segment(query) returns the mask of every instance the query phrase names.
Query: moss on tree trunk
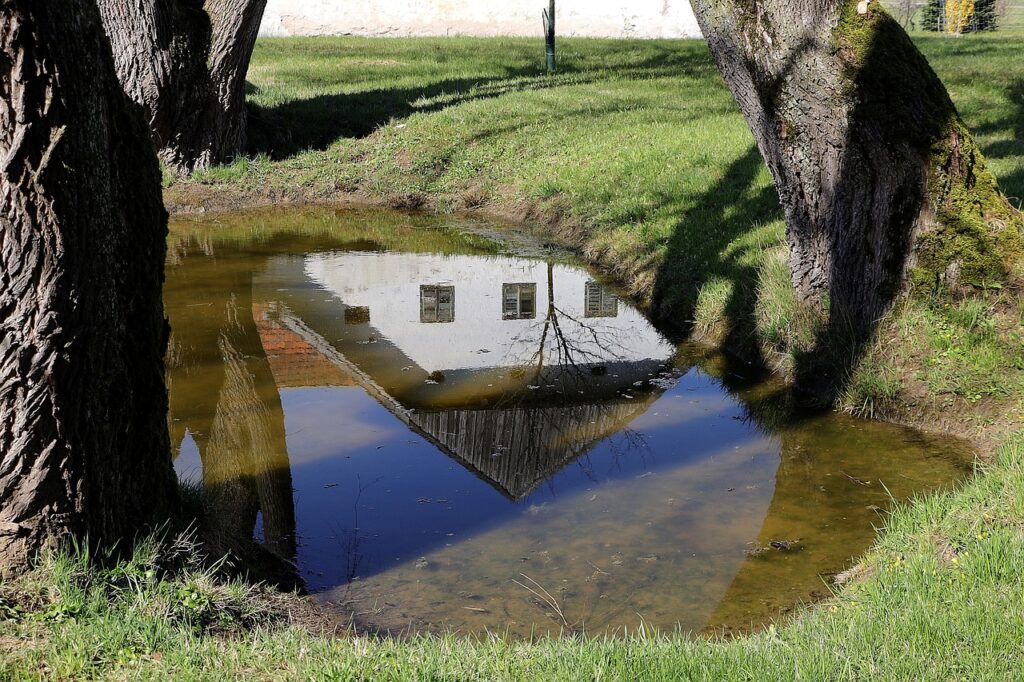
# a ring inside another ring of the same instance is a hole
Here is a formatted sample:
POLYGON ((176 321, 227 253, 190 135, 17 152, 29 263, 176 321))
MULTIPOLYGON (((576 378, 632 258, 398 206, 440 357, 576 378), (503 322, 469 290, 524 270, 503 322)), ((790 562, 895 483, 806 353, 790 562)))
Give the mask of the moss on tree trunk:
POLYGON ((982 153, 937 76, 899 25, 874 1, 865 16, 858 13, 856 2, 846 2, 834 34, 837 53, 844 63, 851 96, 861 101, 863 114, 877 119, 889 133, 883 143, 895 145, 904 144, 921 159, 926 185, 907 276, 914 291, 928 295, 971 287, 1007 283, 1022 255, 1022 215, 1007 202, 982 153))
POLYGON ((746 118, 775 181, 786 216, 792 279, 799 299, 821 310, 827 322, 822 342, 834 339, 838 330, 858 344, 871 337, 878 322, 900 296, 914 290, 928 293, 1008 280, 1021 256, 1021 219, 1002 194, 940 80, 900 26, 875 1, 839 0, 796 2, 789 0, 695 0, 694 6, 716 62, 746 118))

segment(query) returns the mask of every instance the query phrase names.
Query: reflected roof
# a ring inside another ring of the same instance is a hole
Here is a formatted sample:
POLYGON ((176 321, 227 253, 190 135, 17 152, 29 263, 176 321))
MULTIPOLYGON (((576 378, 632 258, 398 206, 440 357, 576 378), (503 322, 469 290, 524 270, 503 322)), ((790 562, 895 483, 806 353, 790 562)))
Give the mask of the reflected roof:
POLYGON ((281 387, 307 385, 359 385, 402 421, 511 499, 520 499, 553 474, 609 436, 623 430, 661 394, 657 378, 674 351, 640 313, 591 280, 585 271, 523 259, 412 254, 345 253, 273 258, 253 284, 254 312, 276 378, 281 374, 281 387), (528 319, 508 319, 512 293, 521 296, 528 319), (435 322, 453 302, 452 322, 435 322), (430 314, 422 320, 424 295, 430 314), (508 278, 518 285, 514 290, 504 287, 508 278), (440 287, 447 289, 447 298, 437 296, 440 287))

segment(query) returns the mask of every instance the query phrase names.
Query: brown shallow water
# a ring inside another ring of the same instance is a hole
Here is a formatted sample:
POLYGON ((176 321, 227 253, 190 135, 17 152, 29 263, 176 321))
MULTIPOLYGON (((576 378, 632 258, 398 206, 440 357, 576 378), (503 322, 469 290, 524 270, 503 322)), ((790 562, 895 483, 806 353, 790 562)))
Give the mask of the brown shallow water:
POLYGON ((360 208, 258 211, 173 225, 165 297, 173 332, 168 365, 175 464, 180 476, 201 482, 210 500, 212 522, 226 535, 256 544, 294 570, 296 580, 366 630, 496 632, 519 636, 543 632, 613 633, 638 627, 745 630, 827 592, 827 579, 869 546, 890 502, 957 482, 970 471, 971 454, 964 444, 899 427, 800 411, 779 384, 671 342, 599 276, 533 245, 499 245, 487 239, 488 225, 360 208))

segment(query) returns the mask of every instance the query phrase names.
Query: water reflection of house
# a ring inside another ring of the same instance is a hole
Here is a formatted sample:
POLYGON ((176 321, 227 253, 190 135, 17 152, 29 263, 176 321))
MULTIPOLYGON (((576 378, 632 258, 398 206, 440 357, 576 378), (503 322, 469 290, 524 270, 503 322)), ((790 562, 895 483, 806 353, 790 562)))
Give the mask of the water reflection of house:
POLYGON ((344 253, 272 259, 263 275, 254 279, 254 300, 275 302, 255 310, 276 377, 280 373, 284 385, 360 385, 405 423, 514 500, 521 497, 600 441, 622 430, 661 393, 651 381, 674 351, 638 312, 608 295, 594 295, 593 283, 584 271, 516 258, 451 257, 419 254, 344 253), (605 317, 588 318, 590 301, 596 298, 605 317))
POLYGON ((602 317, 616 317, 618 314, 618 296, 607 288, 596 282, 591 281, 586 283, 585 294, 585 317, 589 318, 602 317))
MULTIPOLYGON (((277 323, 271 313, 271 305, 254 303, 252 313, 277 388, 349 386, 357 385, 357 381, 341 367, 331 362, 299 335, 277 323)), ((349 311, 361 309, 346 309, 346 321, 350 320, 349 311)))
POLYGON ((454 321, 455 313, 455 291, 453 286, 437 285, 420 285, 420 323, 450 323, 454 321))
POLYGON ((503 283, 502 288, 502 320, 517 319, 534 319, 537 313, 536 283, 503 283))
POLYGON ((521 499, 568 464, 583 455, 599 442, 627 427, 632 420, 644 412, 659 394, 653 393, 638 400, 610 403, 549 407, 531 407, 477 410, 450 410, 417 411, 411 415, 411 421, 443 449, 486 480, 511 499, 521 499))

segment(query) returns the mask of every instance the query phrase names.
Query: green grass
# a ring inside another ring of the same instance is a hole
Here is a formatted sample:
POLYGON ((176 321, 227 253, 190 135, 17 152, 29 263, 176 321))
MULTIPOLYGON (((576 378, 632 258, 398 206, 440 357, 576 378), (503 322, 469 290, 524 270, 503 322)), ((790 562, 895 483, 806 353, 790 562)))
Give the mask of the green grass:
POLYGON ((48 555, 37 572, 0 589, 0 680, 103 678, 107 679, 580 680, 752 680, 929 679, 1002 680, 1017 678, 1024 660, 1024 437, 1019 435, 1000 448, 982 473, 959 490, 929 497, 897 508, 887 520, 885 533, 837 597, 797 616, 793 622, 736 640, 694 640, 678 635, 638 630, 623 638, 510 640, 502 638, 418 637, 407 640, 353 636, 325 636, 287 622, 284 614, 301 602, 240 583, 219 580, 181 558, 188 542, 169 547, 144 541, 131 559, 103 569, 76 552, 48 555))
MULTIPOLYGON (((798 305, 779 261, 785 256, 784 227, 775 191, 745 123, 700 41, 562 40, 559 74, 543 74, 540 43, 527 39, 409 39, 313 38, 260 40, 249 72, 253 155, 173 185, 168 194, 172 206, 185 209, 221 195, 241 196, 243 202, 279 197, 312 201, 354 194, 396 206, 448 211, 482 210, 539 224, 548 239, 571 245, 623 283, 657 314, 709 343, 725 344, 786 373, 813 351, 821 320, 798 305)), ((1002 424, 1001 434, 1021 424, 1013 397, 1024 393, 1024 374, 1016 363, 1021 335, 1020 301, 1008 292, 979 292, 998 326, 986 337, 965 328, 927 293, 899 307, 863 357, 834 358, 840 364, 853 364, 838 403, 850 411, 919 423, 933 423, 933 411, 954 406, 965 418, 947 428, 971 432, 979 413, 1002 424), (957 338, 955 353, 933 340, 947 332, 957 338), (943 377, 945 365, 959 378, 943 377)), ((1024 75, 1019 66, 1020 32, 957 38, 922 34, 915 38, 943 79, 1006 193, 1018 204, 1024 196, 1024 75)))
MULTIPOLYGON (((134 561, 105 568, 74 553, 49 556, 37 573, 0 589, 0 679, 68 678, 153 679, 750 679, 1013 679, 1024 663, 1024 402, 1021 323, 1024 301, 1015 291, 992 289, 964 301, 910 300, 894 312, 848 382, 843 404, 862 413, 926 420, 942 412, 985 441, 1016 431, 964 488, 897 507, 853 580, 831 601, 800 613, 792 622, 743 639, 707 641, 641 631, 622 639, 513 641, 423 637, 407 640, 322 636, 285 621, 273 600, 302 603, 162 559, 164 553, 144 544, 134 561)), ((542 222, 551 239, 570 243, 628 284, 640 299, 692 325, 702 339, 758 345, 781 370, 793 363, 788 351, 813 344, 818 319, 798 306, 788 281, 778 201, 748 131, 699 42, 562 40, 562 72, 544 76, 538 40, 379 40, 342 38, 261 41, 251 68, 254 154, 186 181, 167 179, 171 204, 186 208, 223 192, 252 202, 262 198, 327 199, 351 192, 388 203, 446 211, 483 209, 542 222)), ((1024 198, 1024 78, 1019 65, 1020 34, 955 38, 927 36, 916 39, 946 83, 1008 195, 1024 198)))

